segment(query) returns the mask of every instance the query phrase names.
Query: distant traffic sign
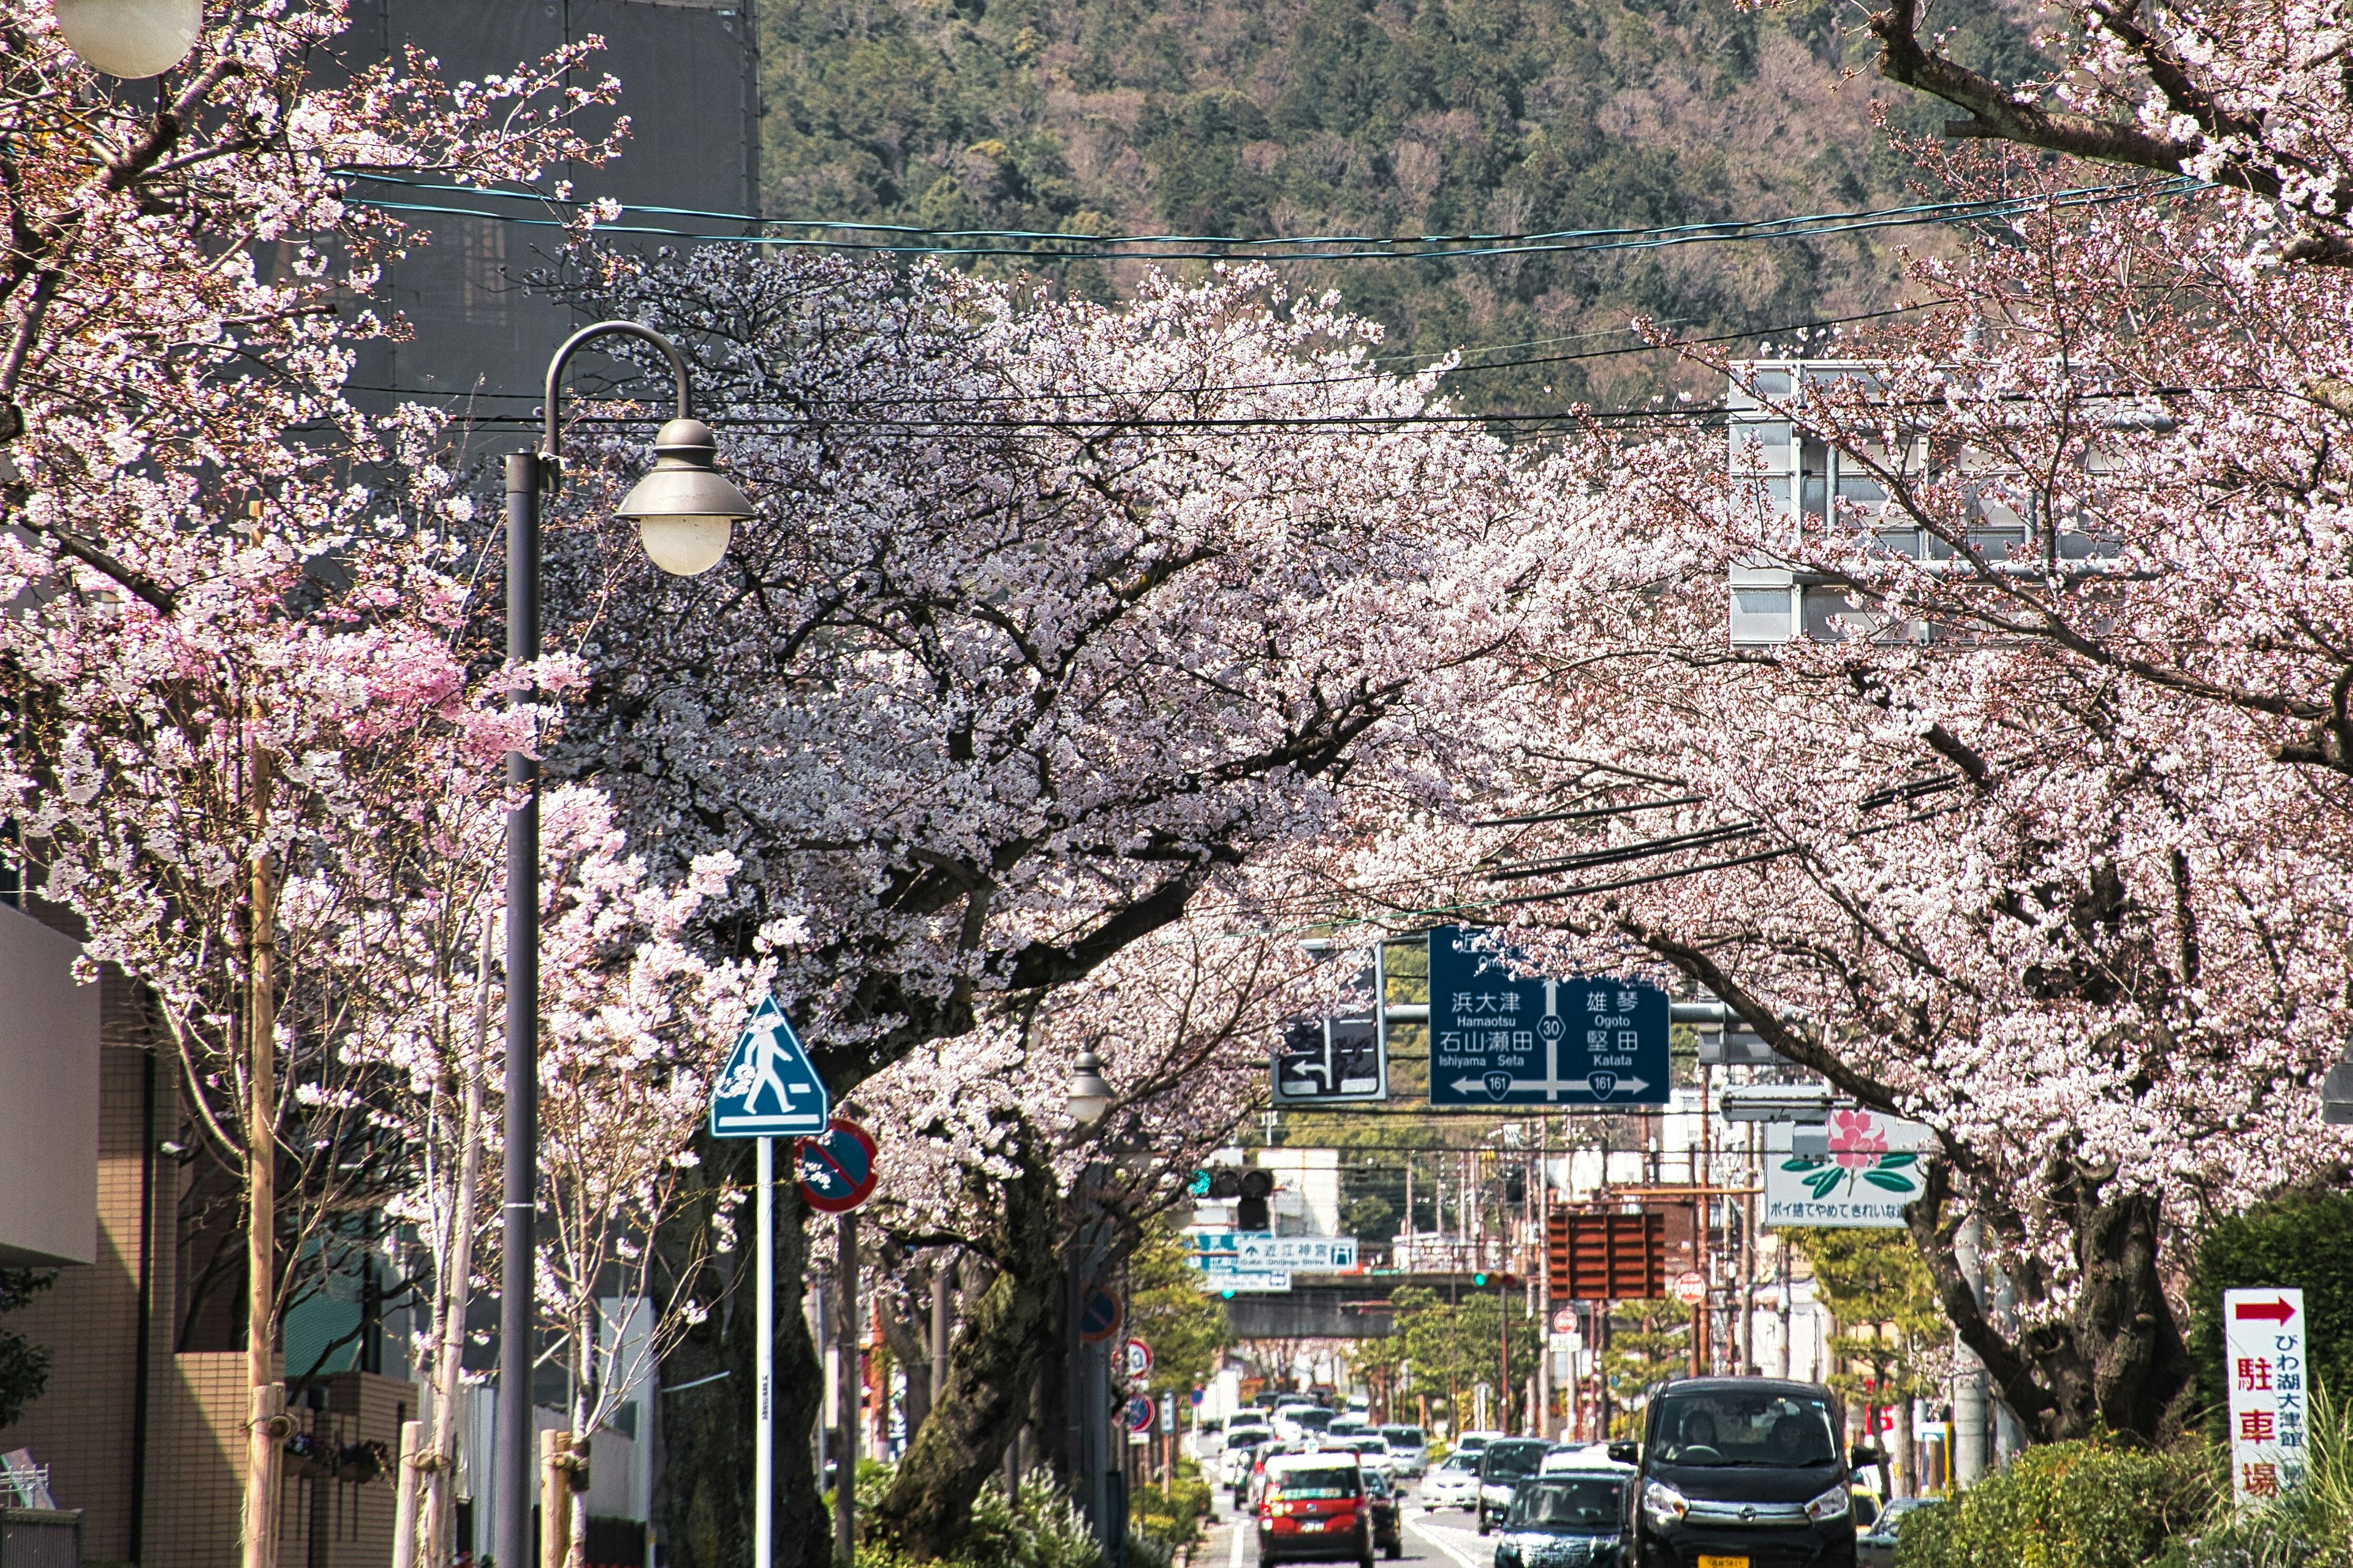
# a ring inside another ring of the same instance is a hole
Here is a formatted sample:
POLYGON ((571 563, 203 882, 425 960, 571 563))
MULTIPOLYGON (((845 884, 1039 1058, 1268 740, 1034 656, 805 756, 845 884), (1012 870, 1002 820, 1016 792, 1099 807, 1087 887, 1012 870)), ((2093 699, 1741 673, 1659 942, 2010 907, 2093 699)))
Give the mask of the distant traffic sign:
POLYGON ((1081 1309, 1079 1329, 1083 1343, 1099 1343, 1107 1341, 1118 1332, 1124 1320, 1124 1304, 1117 1293, 1104 1287, 1095 1287, 1087 1296, 1081 1309))
POLYGON ((1155 1412, 1154 1401, 1147 1395, 1136 1394, 1129 1400, 1126 1409, 1126 1420, 1129 1432, 1136 1434, 1148 1433, 1153 1426, 1155 1412))
POLYGON ((1480 941, 1484 933, 1472 928, 1439 927, 1429 934, 1430 1059, 1430 1102, 1440 1105, 1534 1104, 1588 1105, 1666 1104, 1670 1100, 1669 1004, 1664 992, 1645 983, 1608 978, 1520 979, 1480 941))
POLYGON ((1696 1271, 1687 1271, 1676 1277, 1671 1288, 1671 1293, 1677 1301, 1687 1307, 1695 1307, 1706 1300, 1707 1285, 1704 1277, 1696 1271))
POLYGON ((1126 1375, 1132 1380, 1141 1379, 1148 1375, 1153 1364, 1153 1357, 1148 1344, 1141 1339, 1130 1338, 1125 1344, 1125 1359, 1126 1375))
POLYGON ((1554 1332, 1567 1334, 1577 1331, 1579 1325, 1578 1316, 1573 1307, 1561 1307, 1553 1313, 1552 1327, 1554 1332))
POLYGON ((1279 1104, 1299 1104, 1381 1101, 1388 1098, 1387 1064, 1383 1036, 1376 1019, 1296 1020, 1285 1027, 1272 1062, 1272 1100, 1279 1104))
POLYGON ((812 1207, 826 1213, 844 1213, 863 1204, 874 1190, 878 1179, 876 1145, 871 1135, 847 1118, 834 1117, 821 1135, 801 1140, 797 1146, 797 1172, 799 1194, 812 1207))
POLYGON ((738 1138, 816 1135, 826 1131, 829 1110, 828 1093, 783 1012, 771 996, 764 996, 739 1037, 715 1084, 709 1124, 713 1137, 738 1138))

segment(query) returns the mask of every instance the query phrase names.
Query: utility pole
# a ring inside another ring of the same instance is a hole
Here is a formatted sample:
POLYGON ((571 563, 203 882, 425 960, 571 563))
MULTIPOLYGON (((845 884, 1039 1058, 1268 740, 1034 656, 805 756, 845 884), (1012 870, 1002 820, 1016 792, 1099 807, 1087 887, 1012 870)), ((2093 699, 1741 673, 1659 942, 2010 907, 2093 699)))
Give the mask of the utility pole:
POLYGON ((855 1561, 854 1503, 860 1417, 860 1379, 859 1337, 859 1261, 855 1211, 846 1211, 838 1217, 838 1354, 839 1426, 836 1444, 835 1542, 837 1568, 851 1568, 855 1561))

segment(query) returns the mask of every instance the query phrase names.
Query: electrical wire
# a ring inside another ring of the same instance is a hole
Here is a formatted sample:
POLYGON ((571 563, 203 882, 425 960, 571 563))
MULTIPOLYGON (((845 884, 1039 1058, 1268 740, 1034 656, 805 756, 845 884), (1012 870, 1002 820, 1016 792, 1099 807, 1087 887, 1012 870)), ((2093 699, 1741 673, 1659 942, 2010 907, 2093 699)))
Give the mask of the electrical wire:
MULTIPOLYGON (((1633 229, 1562 230, 1526 235, 1398 237, 1085 236, 1017 230, 955 230, 867 224, 852 220, 783 219, 614 204, 623 212, 683 215, 746 225, 884 233, 929 240, 975 238, 1020 240, 1018 245, 952 245, 862 241, 761 233, 716 235, 646 224, 596 223, 595 232, 771 247, 966 258, 1022 258, 1060 263, 1081 259, 1250 260, 1284 261, 1472 259, 1519 255, 1650 249, 1687 244, 1804 238, 1889 227, 1978 222, 2044 209, 2185 194, 2206 187, 2193 177, 2178 176, 2022 196, 1633 229), (1351 245, 1352 249, 1268 249, 1267 246, 1351 245), (1216 249, 1166 249, 1171 245, 1215 245, 1216 249)), ((386 212, 466 216, 527 226, 571 228, 568 219, 527 217, 467 207, 358 195, 353 202, 386 212)), ((355 172, 350 178, 396 184, 409 188, 581 209, 599 205, 596 200, 440 185, 355 172)))
MULTIPOLYGON (((1412 369, 1380 370, 1301 380, 1168 387, 1148 392, 1126 391, 1008 393, 973 397, 934 398, 915 395, 863 399, 860 406, 889 406, 913 402, 928 406, 995 406, 1016 402, 1092 400, 1222 394, 1330 386, 1411 376, 1434 369, 1434 363, 1412 369)), ((1768 338, 1782 333, 1811 331, 1938 308, 1940 301, 1923 302, 1800 322, 1750 328, 1671 342, 1458 365, 1442 374, 1451 375, 1669 352, 1687 346, 1768 338)), ((486 392, 449 393, 348 383, 347 389, 399 396, 539 401, 544 394, 533 392, 486 392)), ((1609 331, 1633 331, 1632 326, 1609 331)), ((1473 349, 1464 353, 1501 352, 1473 349)))

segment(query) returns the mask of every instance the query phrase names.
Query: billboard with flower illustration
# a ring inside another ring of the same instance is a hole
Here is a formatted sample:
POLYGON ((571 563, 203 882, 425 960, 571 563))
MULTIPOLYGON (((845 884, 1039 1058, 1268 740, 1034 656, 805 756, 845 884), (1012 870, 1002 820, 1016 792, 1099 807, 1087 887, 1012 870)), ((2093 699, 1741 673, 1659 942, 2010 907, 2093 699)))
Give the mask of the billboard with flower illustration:
POLYGON ((1933 1139, 1926 1125, 1861 1110, 1838 1110, 1831 1112, 1826 1156, 1800 1156, 1783 1151, 1765 1155, 1765 1226, 1903 1228, 1902 1209, 1923 1191, 1919 1167, 1933 1139))

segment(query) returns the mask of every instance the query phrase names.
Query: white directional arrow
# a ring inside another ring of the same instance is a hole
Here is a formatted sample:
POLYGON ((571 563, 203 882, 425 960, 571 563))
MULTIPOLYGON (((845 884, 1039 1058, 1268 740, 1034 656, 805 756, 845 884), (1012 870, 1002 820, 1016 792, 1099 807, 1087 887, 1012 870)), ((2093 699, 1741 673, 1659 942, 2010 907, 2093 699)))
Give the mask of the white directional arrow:
MULTIPOLYGON (((1563 1093, 1591 1095, 1603 1100, 1622 1091, 1631 1096, 1641 1094, 1649 1086, 1647 1081, 1637 1078, 1619 1078, 1612 1083, 1607 1094, 1599 1092, 1588 1079, 1549 1077, 1536 1079, 1512 1079, 1509 1086, 1510 1091, 1545 1091, 1550 1099, 1563 1093)), ((1483 1079, 1465 1077, 1455 1080, 1452 1086, 1457 1093, 1467 1095, 1489 1092, 1483 1079)))

